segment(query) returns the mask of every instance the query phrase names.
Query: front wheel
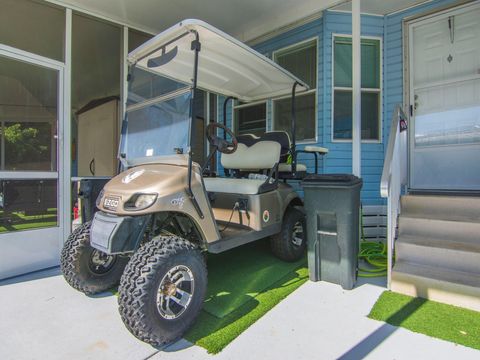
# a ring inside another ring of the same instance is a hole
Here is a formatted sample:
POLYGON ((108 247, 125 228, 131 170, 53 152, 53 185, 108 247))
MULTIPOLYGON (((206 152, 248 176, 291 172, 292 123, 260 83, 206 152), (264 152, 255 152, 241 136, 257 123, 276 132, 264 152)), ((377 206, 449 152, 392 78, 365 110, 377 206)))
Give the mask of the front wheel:
POLYGON ((300 210, 293 208, 288 208, 285 213, 283 220, 281 232, 271 237, 270 241, 271 249, 274 255, 282 260, 289 262, 299 261, 305 253, 306 247, 306 226, 305 215, 300 210))
POLYGON ((119 312, 124 323, 130 332, 139 339, 154 346, 161 346, 172 342, 180 338, 190 327, 201 310, 205 297, 207 285, 207 272, 204 258, 200 250, 192 243, 182 238, 175 236, 159 236, 144 245, 134 254, 126 267, 119 286, 119 312))
POLYGON ((90 246, 90 230, 91 222, 87 222, 74 230, 65 243, 61 255, 61 269, 65 279, 72 287, 87 294, 93 294, 108 290, 117 285, 129 258, 122 257, 115 255, 108 255, 90 246))

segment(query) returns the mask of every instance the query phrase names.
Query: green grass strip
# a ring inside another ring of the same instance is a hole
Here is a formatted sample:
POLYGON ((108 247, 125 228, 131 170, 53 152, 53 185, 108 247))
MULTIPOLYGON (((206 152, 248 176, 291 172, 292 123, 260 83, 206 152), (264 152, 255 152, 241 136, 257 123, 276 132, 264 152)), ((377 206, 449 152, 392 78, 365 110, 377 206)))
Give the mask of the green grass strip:
POLYGON ((305 258, 293 263, 281 261, 272 254, 268 241, 257 241, 220 254, 209 254, 207 262, 208 274, 208 287, 204 310, 218 318, 222 318, 252 299, 274 284, 307 263, 305 258))
POLYGON ((372 319, 383 321, 395 326, 401 327, 436 338, 445 340, 476 349, 480 349, 480 312, 475 311, 441 303, 420 298, 416 298, 388 291, 385 291, 379 298, 373 307, 368 317, 372 319))
POLYGON ((302 267, 288 274, 279 281, 270 286, 259 294, 222 318, 216 317, 203 310, 202 310, 193 327, 187 333, 185 338, 189 341, 204 348, 210 353, 214 354, 219 352, 244 331, 282 300, 308 280, 308 268, 302 267))

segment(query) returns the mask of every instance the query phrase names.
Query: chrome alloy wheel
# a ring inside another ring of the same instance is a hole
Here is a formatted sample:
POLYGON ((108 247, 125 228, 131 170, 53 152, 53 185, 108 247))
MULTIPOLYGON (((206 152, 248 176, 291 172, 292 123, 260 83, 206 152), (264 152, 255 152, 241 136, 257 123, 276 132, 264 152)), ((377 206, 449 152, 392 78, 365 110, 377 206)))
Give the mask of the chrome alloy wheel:
POLYGON ((175 319, 185 312, 192 300, 194 288, 194 277, 192 272, 186 265, 179 265, 170 269, 161 280, 157 294, 157 308, 160 315, 164 318, 170 320, 175 319))
POLYGON ((301 221, 297 221, 294 226, 293 228, 292 235, 292 243, 296 246, 301 246, 304 240, 303 226, 301 221))
POLYGON ((98 250, 94 249, 93 250, 90 256, 89 263, 89 269, 95 274, 101 275, 106 273, 111 270, 116 260, 116 255, 109 255, 98 250))

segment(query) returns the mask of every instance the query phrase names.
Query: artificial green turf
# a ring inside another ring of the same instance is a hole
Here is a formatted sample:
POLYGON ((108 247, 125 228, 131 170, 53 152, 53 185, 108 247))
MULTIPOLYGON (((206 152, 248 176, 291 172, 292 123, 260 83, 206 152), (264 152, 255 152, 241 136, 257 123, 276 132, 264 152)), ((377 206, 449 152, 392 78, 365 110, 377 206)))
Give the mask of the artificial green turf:
MULTIPOLYGON (((308 270, 306 266, 306 258, 295 263, 286 263, 273 257, 270 252, 267 241, 259 241, 252 244, 243 246, 219 255, 208 255, 208 285, 206 301, 204 307, 192 327, 184 336, 189 341, 204 348, 210 353, 218 353, 233 340, 282 300, 308 280, 308 270), (221 317, 211 314, 219 311, 211 310, 214 304, 229 311, 221 311, 226 314, 221 317), (283 275, 279 276, 277 271, 281 271, 283 275)), ((111 289, 112 294, 118 297, 118 289, 111 289)))
POLYGON ((480 312, 470 310, 420 298, 416 298, 388 291, 385 291, 380 297, 372 309, 368 317, 376 320, 384 321, 392 325, 403 327, 412 331, 477 349, 480 349, 480 312))
POLYGON ((57 224, 57 209, 51 208, 53 209, 48 209, 46 213, 42 214, 34 215, 26 215, 21 212, 13 212, 8 214, 9 221, 5 221, 5 213, 2 211, 0 211, 0 219, 4 219, 0 224, 0 233, 10 231, 26 230, 33 229, 56 226, 57 224))
POLYGON ((281 280, 273 284, 253 298, 248 301, 222 318, 214 316, 203 310, 201 312, 195 323, 185 336, 186 339, 195 344, 205 348, 210 353, 218 353, 226 346, 250 326, 281 301, 300 286, 308 280, 308 270, 304 266, 284 276, 281 280))
POLYGON ((222 318, 257 296, 263 291, 297 269, 305 263, 305 259, 292 263, 284 262, 273 256, 266 242, 257 242, 217 255, 208 255, 208 287, 206 299, 203 309, 212 315, 222 318))

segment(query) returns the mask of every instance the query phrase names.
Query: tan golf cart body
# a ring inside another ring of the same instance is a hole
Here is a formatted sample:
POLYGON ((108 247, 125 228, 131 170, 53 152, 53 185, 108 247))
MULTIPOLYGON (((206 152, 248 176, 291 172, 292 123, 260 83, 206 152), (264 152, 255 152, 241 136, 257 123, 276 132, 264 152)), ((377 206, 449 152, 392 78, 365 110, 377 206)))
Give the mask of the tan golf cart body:
MULTIPOLYGON (((106 232, 105 228, 99 230, 95 228, 97 222, 108 222, 114 217, 138 217, 161 213, 176 213, 185 215, 192 223, 198 235, 201 247, 211 252, 220 252, 242 244, 275 234, 280 231, 284 213, 288 206, 301 206, 302 202, 291 186, 275 177, 279 167, 291 172, 293 164, 281 163, 281 158, 285 159, 285 147, 289 152, 292 146, 286 133, 278 132, 287 143, 283 146, 276 141, 254 138, 250 147, 240 142, 235 152, 231 154, 221 154, 221 163, 224 168, 240 171, 245 177, 227 178, 202 176, 202 164, 192 162, 192 144, 196 137, 206 135, 193 133, 191 110, 188 127, 189 137, 186 148, 175 148, 168 154, 157 154, 155 145, 141 146, 141 150, 135 149, 135 156, 131 156, 123 139, 120 151, 120 160, 126 170, 107 183, 97 202, 97 206, 101 213, 96 216, 92 230, 92 246, 107 253, 133 252, 138 246, 139 236, 134 237, 137 243, 115 251, 106 243, 115 239, 97 241, 96 236, 106 232), (129 204, 138 194, 155 194, 155 202, 144 209, 132 208, 129 204), (269 177, 253 178, 247 174, 265 172, 269 177)), ((301 90, 307 90, 309 86, 272 61, 228 35, 201 21, 195 20, 185 20, 158 35, 128 55, 128 62, 132 68, 181 82, 185 86, 154 98, 137 100, 127 106, 126 117, 152 104, 170 100, 180 96, 190 96, 191 106, 195 88, 229 96, 244 102, 250 102, 287 95, 297 86, 301 90), (195 40, 200 39, 199 51, 192 51, 195 40), (166 62, 161 57, 170 57, 166 62)), ((165 141, 162 133, 158 133, 158 143, 165 141)), ((299 170, 305 172, 306 167, 298 163, 299 170)), ((323 149, 313 148, 312 152, 322 153, 323 149)), ((128 132, 121 136, 128 139, 128 132)))

